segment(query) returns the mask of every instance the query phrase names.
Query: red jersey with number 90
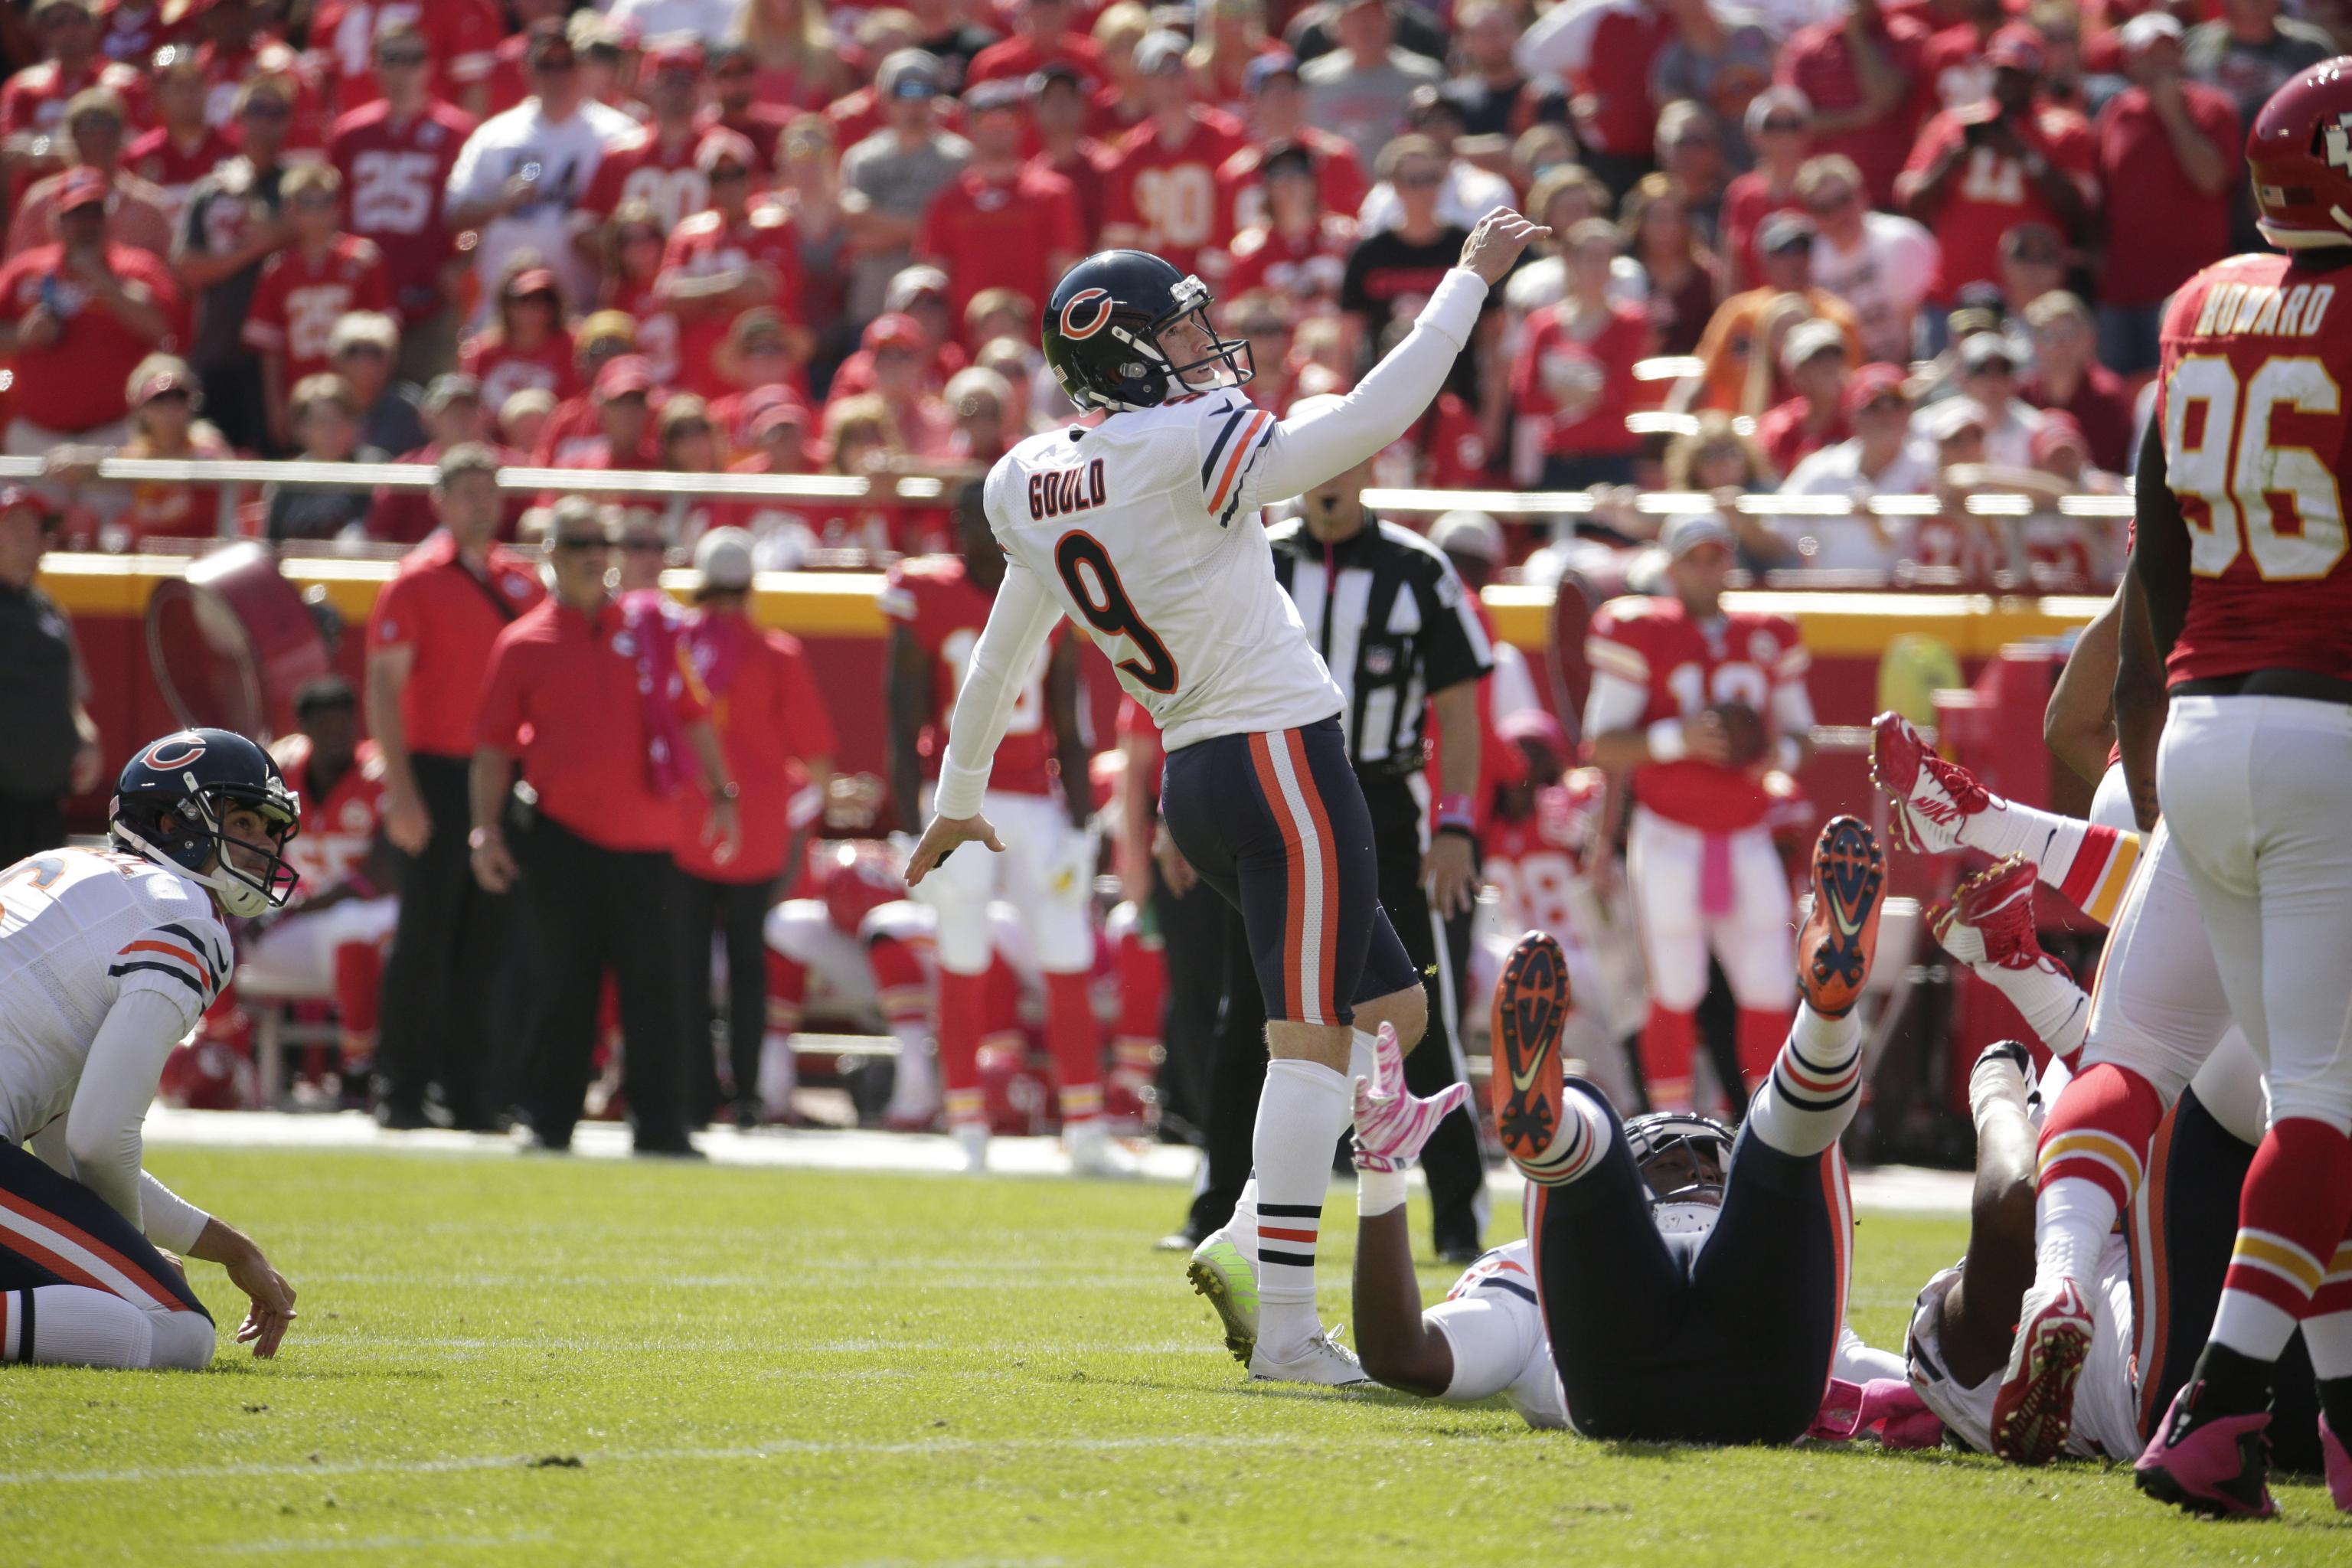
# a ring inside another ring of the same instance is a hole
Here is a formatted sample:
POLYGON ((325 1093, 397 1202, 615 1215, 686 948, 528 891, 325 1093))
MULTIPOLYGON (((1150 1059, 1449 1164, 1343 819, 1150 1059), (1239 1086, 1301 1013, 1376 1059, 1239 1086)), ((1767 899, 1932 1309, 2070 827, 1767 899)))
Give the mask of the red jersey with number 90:
MULTIPOLYGON (((1591 668, 1643 687, 1647 694, 1641 727, 1671 718, 1688 718, 1712 706, 1737 701, 1752 708, 1771 730, 1774 691, 1804 677, 1810 662, 1794 623, 1783 616, 1731 611, 1702 623, 1694 620, 1678 599, 1622 598, 1604 605, 1591 623, 1586 651, 1591 668)), ((1771 803, 1755 773, 1686 758, 1643 764, 1633 774, 1637 803, 1670 820, 1715 834, 1752 826, 1764 821, 1771 803)))
MULTIPOLYGON (((950 718, 994 599, 971 583, 962 559, 950 554, 904 558, 890 568, 880 600, 883 614, 904 626, 930 660, 934 675, 934 709, 920 745, 926 777, 936 778, 950 718)), ((989 789, 1011 794, 1049 795, 1055 790, 1048 763, 1053 754, 1053 737, 1045 717, 1045 679, 1055 642, 1051 637, 1040 648, 1035 664, 1022 685, 993 764, 989 789)))
POLYGON ((2344 392, 2352 383, 2352 268, 2295 268, 2285 256, 2248 254, 2207 268, 2174 295, 2163 322, 2157 418, 2163 436, 2168 478, 2189 525, 2192 584, 2185 624, 2168 660, 2168 677, 2175 683, 2287 667, 2352 680, 2352 570, 2338 475, 2352 466, 2352 412, 2344 392))
POLYGON ((1496 816, 1482 839, 1482 874, 1496 891, 1499 928, 1507 935, 1541 930, 1570 943, 1575 931, 1570 894, 1581 877, 1580 851, 1592 837, 1592 816, 1601 802, 1605 780, 1598 770, 1582 769, 1570 773, 1561 784, 1538 792, 1529 816, 1517 822, 1496 816))

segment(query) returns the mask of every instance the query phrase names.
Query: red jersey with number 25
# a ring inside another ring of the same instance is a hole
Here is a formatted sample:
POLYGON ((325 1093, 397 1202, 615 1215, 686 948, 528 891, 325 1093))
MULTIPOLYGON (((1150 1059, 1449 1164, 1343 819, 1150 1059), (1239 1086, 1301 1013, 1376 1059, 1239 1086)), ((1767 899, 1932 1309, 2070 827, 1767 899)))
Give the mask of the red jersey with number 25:
POLYGON ((2286 667, 2352 680, 2352 565, 2338 476, 2352 468, 2352 410, 2342 390, 2352 384, 2352 269, 2298 269, 2283 255, 2245 255, 2209 267, 2175 293, 2163 321, 2157 419, 2163 435, 2168 479, 2189 526, 2192 583, 2186 620, 2167 664, 2173 683, 2286 667))
MULTIPOLYGON (((920 743, 926 776, 936 778, 940 754, 944 751, 949 720, 994 599, 971 583, 962 559, 952 554, 905 558, 890 568, 879 603, 885 616, 905 626, 932 664, 935 694, 932 716, 920 743)), ((1045 713, 1045 679, 1055 641, 1050 637, 1040 648, 1035 664, 1022 685, 991 773, 991 791, 1047 796, 1055 789, 1048 763, 1055 749, 1045 713)))
MULTIPOLYGON (((1604 605, 1591 623, 1586 649, 1591 668, 1643 687, 1648 697, 1640 722, 1644 728, 1664 719, 1689 717, 1716 705, 1739 700, 1756 710, 1770 729, 1774 691, 1806 676, 1810 659, 1792 620, 1777 616, 1729 611, 1704 623, 1695 621, 1677 599, 1622 598, 1604 605)), ((1752 826, 1764 821, 1771 804, 1758 777, 1746 770, 1686 759, 1643 764, 1633 772, 1634 797, 1642 805, 1670 820, 1715 834, 1752 826)))

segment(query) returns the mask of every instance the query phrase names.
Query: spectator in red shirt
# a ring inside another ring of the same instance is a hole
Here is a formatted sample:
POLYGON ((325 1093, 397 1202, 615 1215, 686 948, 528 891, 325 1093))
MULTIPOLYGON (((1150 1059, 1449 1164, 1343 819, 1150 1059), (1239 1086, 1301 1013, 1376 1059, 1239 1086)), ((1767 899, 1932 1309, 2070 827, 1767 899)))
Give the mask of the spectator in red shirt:
POLYGON ((1137 0, 1115 0, 1097 16, 1089 37, 1096 48, 1100 68, 1087 104, 1087 129, 1096 136, 1114 147, 1150 113, 1142 79, 1135 57, 1138 47, 1152 29, 1151 14, 1137 0))
POLYGON ((165 264, 148 252, 106 241, 108 179, 96 169, 73 170, 58 195, 54 221, 57 239, 21 253, 0 267, 0 356, 11 360, 19 384, 38 395, 20 400, 4 443, 9 455, 38 455, 67 440, 117 446, 128 437, 126 386, 141 361, 184 330, 183 299, 165 264))
POLYGON ((1814 151, 1848 156, 1862 173, 1874 205, 1887 206, 1894 203, 1895 181, 1915 135, 1913 87, 1928 28, 1918 17, 1882 0, 1847 0, 1843 16, 1801 26, 1790 38, 1777 58, 1776 80, 1803 92, 1812 106, 1814 151))
POLYGON ((1086 132, 1087 107, 1083 79, 1074 66, 1056 61, 1029 79, 1027 89, 1038 146, 1029 166, 1061 175, 1071 183, 1078 206, 1087 250, 1096 248, 1104 220, 1108 149, 1086 132))
MULTIPOLYGON (((931 343, 919 323, 903 312, 889 312, 868 323, 861 345, 871 364, 873 394, 880 399, 896 428, 902 450, 917 458, 934 458, 948 456, 954 424, 940 396, 940 384, 929 378, 936 363, 931 343)), ((836 378, 835 404, 841 403, 840 378, 836 378)))
POLYGON ((382 96, 338 120, 329 145, 329 158, 343 178, 346 231, 373 241, 382 252, 394 314, 402 325, 404 351, 401 372, 409 380, 422 380, 455 361, 457 318, 451 294, 463 270, 440 199, 459 151, 476 126, 470 115, 430 93, 426 40, 415 25, 395 20, 380 26, 372 53, 382 96))
POLYGON ((2066 110, 2037 110, 2033 98, 2043 62, 2042 45, 2032 30, 2014 23, 1999 30, 1986 54, 1993 68, 1991 93, 1981 101, 1937 113, 1923 127, 1897 187, 1906 212, 1930 229, 1942 247, 1939 269, 1928 300, 1941 310, 1929 315, 1931 330, 1969 284, 1997 280, 1998 246, 2004 232, 2022 223, 2045 222, 2068 237, 2080 233, 2089 216, 2094 194, 2092 138, 2081 117, 2066 110))
POLYGON ((1646 174, 1625 197, 1619 223, 1646 285, 1646 306, 1661 355, 1685 355, 1695 352, 1717 308, 1721 291, 1718 258, 1701 243, 1680 184, 1667 174, 1646 174))
POLYGON ((1779 475, 1788 475, 1801 459, 1815 451, 1848 439, 1851 436, 1843 404, 1850 366, 1847 337, 1837 324, 1817 318, 1799 324, 1789 332, 1781 350, 1781 368, 1795 395, 1764 413, 1758 420, 1754 439, 1779 475))
POLYGON ((598 373, 590 399, 596 421, 593 435, 561 443, 552 455, 549 466, 602 471, 649 469, 659 467, 660 451, 650 403, 656 385, 643 359, 625 354, 605 363, 598 373))
POLYGON ((731 861, 740 841, 736 784, 709 720, 707 695, 658 595, 632 595, 625 605, 606 591, 614 542, 604 511, 579 496, 558 503, 546 550, 555 594, 500 632, 490 651, 469 776, 475 879, 493 895, 520 886, 531 931, 536 1015, 530 1032, 533 1081, 524 1087, 534 1147, 568 1149, 588 1081, 603 974, 609 968, 616 979, 627 1066, 626 1089, 637 1153, 694 1157, 688 1137, 687 1072, 678 1042, 683 1019, 679 897, 673 861, 680 790, 698 776, 711 805, 700 826, 719 861, 731 861), (505 834, 515 764, 520 758, 537 793, 537 807, 520 862, 505 834))
MULTIPOLYGON (((695 163, 703 132, 697 121, 704 80, 705 53, 701 44, 688 37, 657 40, 643 56, 637 79, 654 118, 633 135, 609 145, 572 216, 573 244, 593 260, 600 259, 603 227, 625 204, 642 201, 652 210, 665 236, 688 216, 708 205, 708 176, 695 163)), ((755 143, 751 153, 755 165, 761 162, 755 143)))
MULTIPOLYGON (((711 1022, 711 930, 715 924, 726 946, 729 974, 727 1020, 735 1121, 740 1128, 756 1127, 761 1119, 755 1088, 766 1020, 765 919, 770 906, 798 869, 807 836, 821 821, 836 745, 833 723, 800 642, 783 633, 761 629, 748 614, 753 581, 753 538, 731 526, 707 532, 695 547, 696 607, 683 632, 684 651, 702 679, 730 777, 739 782, 742 842, 732 858, 720 860, 705 828, 709 803, 693 787, 679 789, 674 853, 681 876, 688 1040, 709 1040, 711 1022)), ((699 1066, 694 1072, 704 1110, 717 1106, 715 1077, 699 1066)))
POLYGON ((730 391, 715 362, 735 318, 747 309, 775 309, 788 322, 799 320, 799 251, 787 210, 777 202, 751 200, 754 160, 749 143, 736 132, 718 128, 705 133, 695 160, 709 180, 709 208, 683 221, 670 237, 655 291, 679 322, 678 369, 680 384, 709 397, 730 391))
MULTIPOLYGON (((92 167, 107 176, 110 188, 108 199, 108 240, 168 258, 174 235, 170 203, 164 193, 121 166, 125 110, 121 97, 110 88, 91 88, 75 96, 68 107, 65 122, 75 168, 92 167)), ((70 169, 41 178, 26 191, 7 228, 6 257, 52 238, 50 220, 56 199, 70 169)))
POLYGON ((966 87, 999 78, 1024 80, 1050 63, 1067 63, 1091 82, 1099 85, 1105 79, 1099 51, 1093 39, 1069 28, 1073 12, 1067 0, 1017 0, 1011 9, 1016 35, 983 49, 973 58, 964 79, 966 87))
POLYGON ((478 381, 485 403, 498 408, 516 391, 531 386, 543 387, 563 399, 573 395, 580 386, 573 363, 573 348, 562 333, 563 304, 561 284, 551 270, 528 264, 512 272, 500 290, 494 322, 467 341, 459 353, 458 369, 478 381))
POLYGON ((1571 228, 1563 247, 1568 288, 1565 299, 1529 316, 1510 379, 1520 424, 1514 473, 1537 479, 1544 489, 1571 489, 1631 482, 1640 438, 1625 428, 1634 393, 1633 366, 1650 353, 1654 334, 1645 312, 1611 298, 1611 268, 1622 247, 1619 230, 1605 219, 1590 218, 1571 228))
POLYGON ((346 115, 373 104, 384 91, 379 59, 384 37, 395 31, 408 31, 431 52, 433 68, 418 83, 438 98, 451 100, 471 121, 488 112, 488 87, 498 46, 507 28, 505 11, 498 0, 432 0, 423 5, 399 0, 317 0, 309 20, 310 68, 322 79, 336 109, 346 115))
POLYGON ((1922 46, 1914 95, 1922 121, 1946 110, 1960 109, 1979 101, 1990 88, 1992 65, 1988 56, 1995 37, 2010 18, 2011 8, 2006 0, 1954 0, 1948 11, 1958 19, 1946 24, 1938 17, 1937 29, 1922 46))
POLYGON ((108 60, 99 50, 98 0, 37 0, 28 10, 32 32, 44 58, 16 72, 0 86, 0 166, 7 170, 9 190, 17 191, 34 174, 54 167, 55 152, 43 143, 63 129, 68 103, 76 95, 93 86, 111 87, 130 101, 138 96, 143 84, 137 70, 108 60))
POLYGON ((1079 258, 1087 243, 1075 190, 1067 179, 1034 164, 1024 166, 1020 149, 1027 121, 1023 86, 1002 78, 971 87, 965 99, 968 136, 973 152, 963 170, 931 200, 914 253, 941 268, 949 277, 949 307, 953 321, 961 321, 971 299, 987 289, 1006 288, 1027 299, 1033 310, 1040 310, 1063 273, 1079 258))
POLYGON ((2019 395, 2035 407, 2068 413, 2082 431, 2095 466, 2111 472, 2129 472, 2136 465, 2131 443, 2136 423, 2135 399, 2130 384, 2095 353, 2096 343, 2091 314, 2079 297, 2060 289, 2042 294, 2024 310, 2024 320, 2033 333, 2034 372, 2019 388, 2019 395))
POLYGON ((1304 121, 1305 96, 1296 59, 1286 52, 1271 52, 1253 59, 1244 78, 1248 97, 1247 142, 1217 170, 1220 233, 1229 237, 1265 216, 1262 171, 1266 155, 1277 145, 1303 146, 1312 157, 1324 207, 1332 214, 1353 218, 1368 195, 1368 183, 1353 144, 1304 121))
POLYGON ((744 137, 751 146, 756 178, 763 183, 774 174, 777 140, 794 114, 788 104, 761 100, 758 91, 759 65, 748 47, 740 42, 716 43, 709 53, 708 66, 713 101, 703 109, 697 123, 701 130, 726 129, 744 137))
POLYGON ((1349 255, 1358 239, 1356 225, 1347 216, 1324 211, 1314 154, 1303 145, 1285 142, 1268 150, 1263 168, 1266 215, 1236 234, 1217 273, 1220 293, 1228 299, 1265 289, 1285 297, 1298 310, 1336 308, 1349 255))
MULTIPOLYGON (((127 391, 129 440, 118 450, 121 457, 143 458, 218 460, 235 456, 216 427, 195 416, 200 397, 194 373, 184 361, 166 353, 152 353, 133 371, 127 391)), ((129 503, 114 521, 125 532, 122 548, 136 552, 149 538, 207 538, 219 532, 219 489, 212 486, 144 480, 129 488, 129 503)))
POLYGON ((175 221, 184 211, 190 188, 220 163, 236 154, 238 146, 209 121, 206 114, 208 86, 201 59, 194 48, 182 42, 157 49, 148 79, 151 124, 130 141, 123 156, 127 168, 162 191, 175 221))
POLYGON ((1566 0, 1538 18, 1520 38, 1515 56, 1521 70, 1530 78, 1555 77, 1566 82, 1571 93, 1570 107, 1586 163, 1617 199, 1651 168, 1656 112, 1650 93, 1653 61, 1674 30, 1672 21, 1648 0, 1566 0))
MULTIPOLYGON (((546 420, 538 442, 530 447, 532 466, 551 466, 574 444, 595 440, 598 424, 593 393, 594 382, 605 365, 623 356, 638 356, 649 377, 659 384, 650 361, 636 355, 637 324, 625 312, 600 310, 583 320, 572 334, 574 382, 584 390, 562 401, 546 420)), ((503 410, 505 402, 492 405, 503 410)))
POLYGON ((856 84, 851 66, 857 48, 828 25, 826 7, 818 0, 746 0, 738 23, 739 38, 754 65, 754 94, 758 102, 807 111, 819 110, 856 84))
POLYGON ((1764 218, 1778 211, 1802 209, 1796 189, 1797 175, 1810 155, 1812 140, 1812 110, 1801 91, 1785 86, 1768 89, 1749 101, 1745 130, 1757 155, 1756 167, 1732 179, 1727 187, 1718 220, 1717 240, 1728 292, 1738 292, 1760 273, 1754 246, 1756 231, 1764 218))
MULTIPOLYGON (((397 462, 432 468, 444 454, 463 446, 488 446, 502 463, 518 466, 526 461, 522 454, 499 447, 493 427, 495 412, 482 402, 478 383, 459 372, 436 376, 425 390, 420 408, 426 443, 394 458, 397 462)), ((366 524, 368 538, 412 545, 429 536, 436 521, 430 491, 378 487, 366 524)), ((499 535, 510 538, 530 498, 524 492, 504 494, 499 535)))
POLYGON ((304 163, 289 173, 280 190, 291 242, 265 265, 243 328, 243 342, 261 356, 267 426, 274 443, 283 450, 294 440, 287 409, 290 386, 328 368, 329 339, 338 321, 353 310, 387 311, 392 301, 382 258, 373 242, 338 231, 341 178, 331 165, 304 163))
POLYGON ((1241 145, 1240 127, 1229 115, 1193 102, 1185 65, 1185 43, 1180 35, 1161 30, 1147 36, 1136 49, 1136 64, 1151 115, 1118 143, 1108 172, 1104 247, 1142 249, 1162 257, 1182 273, 1197 270, 1199 256, 1217 239, 1216 172, 1241 145))
MULTIPOLYGON (((2183 76, 2182 28, 2171 16, 2159 9, 2135 18, 2121 32, 2132 84, 2108 101, 2096 123, 2097 167, 2108 240, 2098 281, 2100 357, 2109 369, 2126 376, 2156 366, 2160 314, 2167 297, 2197 270, 2230 253, 2232 203, 2242 182, 2242 133, 2229 95, 2183 76)), ((2095 437, 2093 454, 2102 468, 2118 468, 2098 453, 2095 437)))

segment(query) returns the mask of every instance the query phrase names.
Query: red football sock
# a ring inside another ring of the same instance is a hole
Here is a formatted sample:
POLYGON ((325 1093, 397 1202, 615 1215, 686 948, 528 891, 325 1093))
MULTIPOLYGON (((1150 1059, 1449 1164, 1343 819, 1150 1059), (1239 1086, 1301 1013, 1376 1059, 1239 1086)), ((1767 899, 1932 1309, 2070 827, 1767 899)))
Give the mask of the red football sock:
POLYGON ((372 1046, 378 1027, 383 952, 375 942, 348 942, 338 945, 333 953, 335 992, 346 1048, 365 1049, 372 1046))
POLYGON ((2040 1142, 2038 1188, 2046 1192, 2053 1182, 2071 1177, 2085 1179, 2108 1195, 2118 1212, 2130 1203, 2141 1183, 2145 1159, 2164 1110, 2158 1092, 2146 1078, 2116 1063, 2102 1062, 2087 1068, 2063 1089, 2049 1113, 2040 1142))
POLYGON ((1653 1110, 1689 1110, 1692 1103, 1692 1064, 1696 1041, 1695 1014, 1669 1010, 1653 1002, 1640 1040, 1641 1065, 1653 1110))
POLYGON ((1163 949, 1129 931, 1117 944, 1115 963, 1119 990, 1119 1009, 1116 1033, 1121 1041, 1137 1040, 1158 1042, 1160 1033, 1166 990, 1165 953, 1163 949))
POLYGON ((2288 1117, 2274 1122, 2260 1144, 2241 1191, 2240 1225, 2212 1332, 2212 1342, 2258 1361, 2273 1362, 2283 1352, 2299 1321, 2313 1310, 2315 1294, 2327 1276, 2352 1213, 2352 1141, 2329 1124, 2309 1117, 2288 1117))
POLYGON ((877 990, 878 1005, 887 1021, 895 1027, 900 1024, 928 1022, 931 1005, 930 989, 920 958, 904 941, 884 936, 870 942, 867 950, 868 964, 877 990))
POLYGON ((1049 1050, 1055 1060, 1061 1115, 1065 1124, 1089 1121, 1100 1115, 1102 1108, 1100 1037, 1092 1010, 1087 973, 1046 973, 1046 1035, 1049 1050))
POLYGON ((766 952, 767 1006, 766 1026, 769 1032, 788 1036, 799 1030, 807 982, 806 966, 771 949, 766 952))
POLYGON ((1769 1073, 1789 1032, 1790 1017, 1780 1010, 1738 1008, 1736 1038, 1739 1067, 1744 1084, 1743 1098, 1751 1097, 1769 1073))
POLYGON ((984 975, 963 975, 942 970, 938 975, 937 1013, 933 1037, 937 1043, 946 1114, 950 1126, 984 1121, 984 1103, 979 1078, 978 1058, 985 984, 984 975))

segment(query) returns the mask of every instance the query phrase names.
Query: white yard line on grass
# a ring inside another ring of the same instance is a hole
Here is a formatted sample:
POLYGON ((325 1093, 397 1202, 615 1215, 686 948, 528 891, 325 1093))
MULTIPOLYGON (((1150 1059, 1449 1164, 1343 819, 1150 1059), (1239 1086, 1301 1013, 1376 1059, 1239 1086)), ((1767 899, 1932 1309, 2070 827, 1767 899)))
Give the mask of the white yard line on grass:
MULTIPOLYGON (((302 1114, 184 1110, 158 1106, 150 1111, 143 1132, 148 1146, 215 1149, 336 1150, 547 1159, 545 1155, 521 1156, 515 1142, 504 1137, 435 1131, 388 1133, 362 1113, 302 1114)), ((946 1136, 848 1131, 742 1132, 718 1128, 697 1135, 694 1142, 717 1164, 807 1170, 953 1174, 961 1172, 961 1154, 946 1136)), ((1969 1173, 1896 1166, 1853 1173, 1855 1206, 1883 1212, 1966 1215, 1973 1184, 1969 1173)), ((1069 1177, 1069 1161, 1055 1138, 992 1139, 989 1152, 991 1175, 1069 1177)), ((1189 1186, 1195 1179, 1199 1156, 1188 1147, 1140 1143, 1129 1149, 1139 1179, 1189 1186)), ((577 1129, 573 1158, 616 1160, 629 1157, 629 1131, 621 1124, 590 1122, 577 1129)), ((1515 1171, 1506 1167, 1488 1172, 1497 1206, 1516 1203, 1523 1184, 1515 1171)))

